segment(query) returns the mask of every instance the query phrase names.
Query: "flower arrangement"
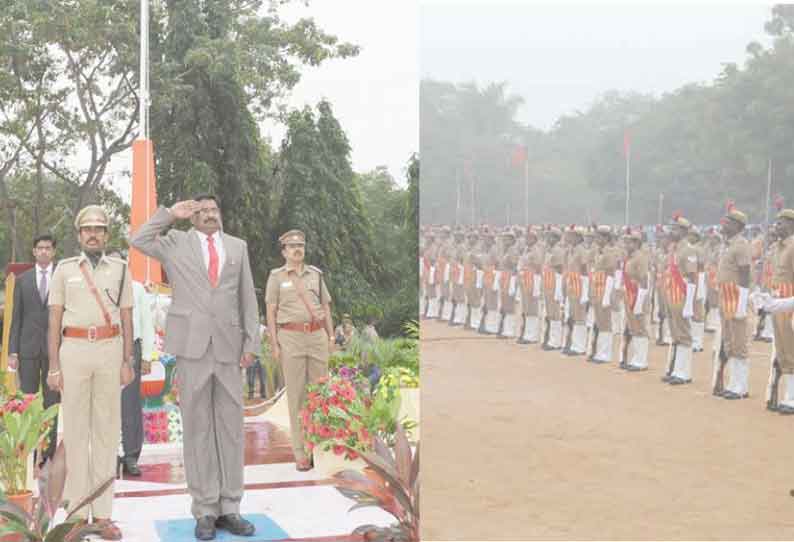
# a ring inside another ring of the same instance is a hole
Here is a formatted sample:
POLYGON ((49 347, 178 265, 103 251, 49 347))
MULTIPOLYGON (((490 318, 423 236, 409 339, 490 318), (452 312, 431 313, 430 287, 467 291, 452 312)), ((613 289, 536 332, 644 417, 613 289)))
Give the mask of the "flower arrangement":
POLYGON ((168 414, 163 408, 153 409, 149 409, 143 408, 143 421, 145 442, 150 444, 157 443, 165 443, 169 442, 169 425, 168 414))
POLYGON ((325 378, 307 387, 307 400, 301 412, 301 419, 307 447, 310 453, 316 446, 325 451, 332 450, 335 455, 345 455, 346 459, 355 460, 360 452, 371 450, 372 442, 371 432, 364 421, 371 400, 357 388, 353 380, 338 375, 325 378))
POLYGON ((387 387, 410 388, 419 388, 419 379, 415 372, 405 367, 390 367, 384 371, 384 373, 379 382, 378 388, 387 387))
POLYGON ((8 398, 0 407, 0 477, 0 482, 8 495, 23 494, 26 490, 28 456, 35 448, 43 448, 48 438, 50 430, 58 413, 58 405, 53 405, 44 410, 41 394, 26 394, 16 393, 8 398))

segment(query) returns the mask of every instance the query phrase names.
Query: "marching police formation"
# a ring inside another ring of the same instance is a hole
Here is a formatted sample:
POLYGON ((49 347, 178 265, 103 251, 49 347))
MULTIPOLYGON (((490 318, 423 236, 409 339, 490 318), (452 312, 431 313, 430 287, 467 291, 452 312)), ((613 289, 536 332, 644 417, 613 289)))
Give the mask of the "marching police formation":
POLYGON ((676 387, 692 383, 693 363, 704 350, 704 333, 714 333, 711 357, 713 395, 729 400, 749 398, 749 345, 751 341, 773 342, 766 402, 768 410, 794 415, 794 209, 781 209, 766 235, 748 224, 748 216, 730 204, 717 229, 698 227, 677 213, 668 224, 648 231, 640 227, 531 225, 495 229, 484 224, 479 227, 424 226, 421 232, 419 261, 421 318, 441 320, 477 333, 493 336, 587 360, 598 365, 618 361, 620 368, 630 372, 647 371, 650 343, 667 349, 663 382, 676 387))

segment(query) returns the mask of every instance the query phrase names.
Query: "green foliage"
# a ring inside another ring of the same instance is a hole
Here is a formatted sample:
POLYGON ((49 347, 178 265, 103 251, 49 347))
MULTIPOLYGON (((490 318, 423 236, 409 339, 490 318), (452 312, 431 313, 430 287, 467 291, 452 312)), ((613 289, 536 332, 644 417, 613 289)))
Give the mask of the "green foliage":
POLYGON ((767 210, 765 200, 768 163, 773 165, 773 195, 780 192, 789 204, 794 200, 794 110, 791 106, 791 89, 794 84, 794 12, 789 5, 776 5, 765 28, 774 39, 771 47, 750 43, 743 67, 728 62, 710 84, 689 84, 658 97, 634 93, 606 92, 586 109, 560 117, 552 129, 544 133, 516 122, 516 107, 521 98, 505 94, 503 84, 483 88, 426 80, 421 83, 421 117, 420 138, 427 171, 422 187, 422 218, 424 222, 471 223, 471 187, 475 187, 475 221, 500 224, 524 222, 524 165, 510 163, 516 144, 528 148, 530 222, 623 223, 626 161, 623 152, 624 131, 631 137, 631 222, 636 223, 657 223, 661 193, 663 193, 663 221, 676 209, 697 223, 717 223, 729 198, 750 216, 751 222, 763 222, 767 210), (461 185, 461 206, 456 214, 457 186, 461 185))

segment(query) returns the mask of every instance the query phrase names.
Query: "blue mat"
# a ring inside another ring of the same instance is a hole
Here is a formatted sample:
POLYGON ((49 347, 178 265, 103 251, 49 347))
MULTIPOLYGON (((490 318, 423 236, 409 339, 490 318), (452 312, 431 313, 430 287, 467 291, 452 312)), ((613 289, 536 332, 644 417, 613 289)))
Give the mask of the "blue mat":
MULTIPOLYGON (((237 536, 223 530, 218 530, 215 540, 223 542, 239 541, 252 542, 266 542, 286 539, 290 536, 276 523, 264 514, 244 514, 243 517, 254 524, 256 531, 254 535, 250 537, 237 536)), ((196 542, 194 531, 196 523, 194 518, 183 518, 171 520, 156 520, 155 524, 158 535, 161 542, 196 542)))

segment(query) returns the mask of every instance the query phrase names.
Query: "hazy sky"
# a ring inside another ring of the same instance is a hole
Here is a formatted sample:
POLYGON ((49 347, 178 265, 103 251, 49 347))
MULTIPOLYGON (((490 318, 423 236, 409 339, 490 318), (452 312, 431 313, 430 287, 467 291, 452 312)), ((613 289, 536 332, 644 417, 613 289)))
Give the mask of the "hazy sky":
POLYGON ((767 45, 770 41, 762 29, 771 12, 771 5, 756 3, 730 5, 638 2, 622 5, 598 3, 588 4, 479 1, 423 0, 420 9, 420 68, 422 77, 458 82, 475 81, 481 85, 506 80, 510 92, 523 96, 526 102, 519 114, 520 120, 547 130, 560 115, 584 109, 600 94, 611 89, 640 91, 658 95, 690 82, 710 82, 719 74, 722 62, 744 63, 746 45, 753 39, 767 45))

